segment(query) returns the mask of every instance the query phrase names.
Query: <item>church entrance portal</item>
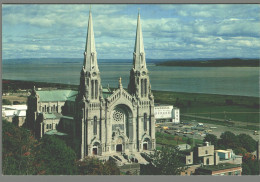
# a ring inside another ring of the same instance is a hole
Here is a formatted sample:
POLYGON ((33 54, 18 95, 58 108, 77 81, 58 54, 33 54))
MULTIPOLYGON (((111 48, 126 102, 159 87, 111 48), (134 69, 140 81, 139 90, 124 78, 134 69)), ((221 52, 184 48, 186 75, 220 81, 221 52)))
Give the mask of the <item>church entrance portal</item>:
POLYGON ((145 143, 143 145, 143 150, 147 150, 148 149, 148 145, 149 144, 145 143))
POLYGON ((97 148, 93 148, 93 153, 92 151, 93 155, 97 155, 97 148))
POLYGON ((116 152, 122 152, 122 144, 118 144, 117 146, 116 144, 116 152))

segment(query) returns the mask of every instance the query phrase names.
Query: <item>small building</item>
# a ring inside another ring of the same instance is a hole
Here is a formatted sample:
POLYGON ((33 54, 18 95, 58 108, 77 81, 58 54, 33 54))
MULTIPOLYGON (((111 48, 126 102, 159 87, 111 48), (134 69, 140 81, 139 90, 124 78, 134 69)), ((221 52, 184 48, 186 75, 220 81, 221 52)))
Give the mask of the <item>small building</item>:
POLYGON ((217 151, 220 160, 225 159, 230 159, 232 154, 232 150, 215 150, 216 153, 217 151))
POLYGON ((175 107, 171 105, 160 105, 156 104, 154 108, 154 113, 155 119, 157 123, 164 122, 171 122, 177 124, 181 123, 180 122, 180 112, 179 108, 175 107))
POLYGON ((188 150, 180 151, 181 155, 181 160, 185 165, 190 166, 188 165, 193 165, 193 151, 189 149, 188 150))
POLYGON ((13 123, 18 126, 22 126, 24 124, 26 116, 27 105, 3 105, 2 108, 2 117, 8 121, 13 123))
POLYGON ((218 159, 218 164, 223 163, 239 164, 242 164, 242 156, 238 155, 236 155, 234 154, 232 149, 227 149, 225 150, 215 150, 215 154, 218 156, 219 160, 218 159))
POLYGON ((203 164, 204 165, 214 165, 214 145, 209 145, 209 142, 205 142, 203 146, 196 146, 194 149, 194 162, 203 164))
POLYGON ((208 166, 204 166, 200 167, 195 170, 195 175, 208 175, 219 176, 236 175, 241 175, 242 171, 242 169, 241 165, 226 163, 222 163, 224 164, 212 165, 208 166))
POLYGON ((182 144, 178 145, 179 150, 181 151, 190 150, 191 148, 192 147, 188 144, 182 144))
POLYGON ((190 150, 184 150, 184 146, 180 147, 181 157, 184 164, 185 164, 187 168, 183 173, 182 171, 181 175, 191 175, 195 174, 216 175, 220 174, 223 175, 241 175, 241 172, 242 168, 237 169, 233 169, 234 166, 241 166, 242 164, 242 156, 236 155, 234 154, 232 149, 220 150, 214 150, 214 145, 210 145, 209 142, 206 142, 202 145, 198 145, 193 148, 193 150, 189 149, 190 150), (225 168, 224 172, 221 170, 225 168))

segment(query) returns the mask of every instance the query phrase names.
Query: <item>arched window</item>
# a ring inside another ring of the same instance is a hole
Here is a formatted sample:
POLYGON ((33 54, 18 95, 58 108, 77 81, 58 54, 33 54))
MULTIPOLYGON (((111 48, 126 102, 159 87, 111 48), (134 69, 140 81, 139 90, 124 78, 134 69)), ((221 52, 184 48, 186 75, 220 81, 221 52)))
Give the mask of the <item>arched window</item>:
POLYGON ((95 80, 95 99, 99 98, 98 97, 98 82, 99 81, 95 80))
POLYGON ((146 98, 147 94, 147 79, 145 79, 144 82, 144 95, 146 98))
POLYGON ((93 132, 95 136, 97 133, 97 118, 98 117, 94 116, 94 121, 93 132))
POLYGON ((144 93, 144 79, 141 79, 141 97, 143 97, 144 93))
POLYGON ((205 154, 208 154, 208 151, 206 149, 205 154))
POLYGON ((91 98, 94 99, 94 80, 91 80, 91 98))
POLYGON ((50 125, 46 124, 46 129, 50 128, 48 126, 50 125))
POLYGON ((147 131, 147 115, 148 114, 144 113, 144 131, 147 131))
POLYGON ((207 158, 206 163, 208 166, 209 164, 209 158, 207 158))

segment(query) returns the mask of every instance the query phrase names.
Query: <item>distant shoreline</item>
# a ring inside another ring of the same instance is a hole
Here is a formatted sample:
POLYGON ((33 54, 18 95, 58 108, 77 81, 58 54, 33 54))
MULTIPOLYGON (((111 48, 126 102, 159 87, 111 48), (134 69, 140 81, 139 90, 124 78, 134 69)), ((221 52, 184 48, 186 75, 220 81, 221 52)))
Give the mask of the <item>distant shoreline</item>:
MULTIPOLYGON (((20 80, 2 79, 2 92, 6 91, 9 89, 14 89, 12 88, 21 89, 27 89, 25 90, 32 89, 34 85, 36 88, 40 88, 59 89, 67 89, 78 90, 78 86, 80 85, 71 84, 57 83, 44 82, 34 81, 20 80)), ((169 94, 169 93, 182 94, 190 95, 211 96, 236 97, 251 98, 255 98, 259 99, 259 97, 253 96, 232 95, 219 94, 213 93, 196 93, 184 92, 172 91, 156 90, 152 90, 153 92, 169 94)), ((112 87, 111 87, 111 89, 116 89, 112 87)))
POLYGON ((219 59, 213 60, 195 61, 188 60, 186 61, 178 61, 174 60, 170 61, 167 61, 156 63, 156 66, 174 66, 193 67, 259 67, 259 64, 260 60, 258 59, 247 59, 233 58, 231 59, 219 59))

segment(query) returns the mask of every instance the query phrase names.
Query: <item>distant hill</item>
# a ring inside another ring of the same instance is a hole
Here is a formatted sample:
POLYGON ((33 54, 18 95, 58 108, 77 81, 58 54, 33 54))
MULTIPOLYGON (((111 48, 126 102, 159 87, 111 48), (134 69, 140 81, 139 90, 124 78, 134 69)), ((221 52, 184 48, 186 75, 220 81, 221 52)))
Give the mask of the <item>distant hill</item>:
POLYGON ((186 60, 178 61, 174 60, 170 61, 158 62, 157 61, 156 66, 175 66, 194 67, 259 67, 259 65, 260 59, 247 59, 233 58, 231 59, 220 59, 210 60, 196 61, 186 60))

